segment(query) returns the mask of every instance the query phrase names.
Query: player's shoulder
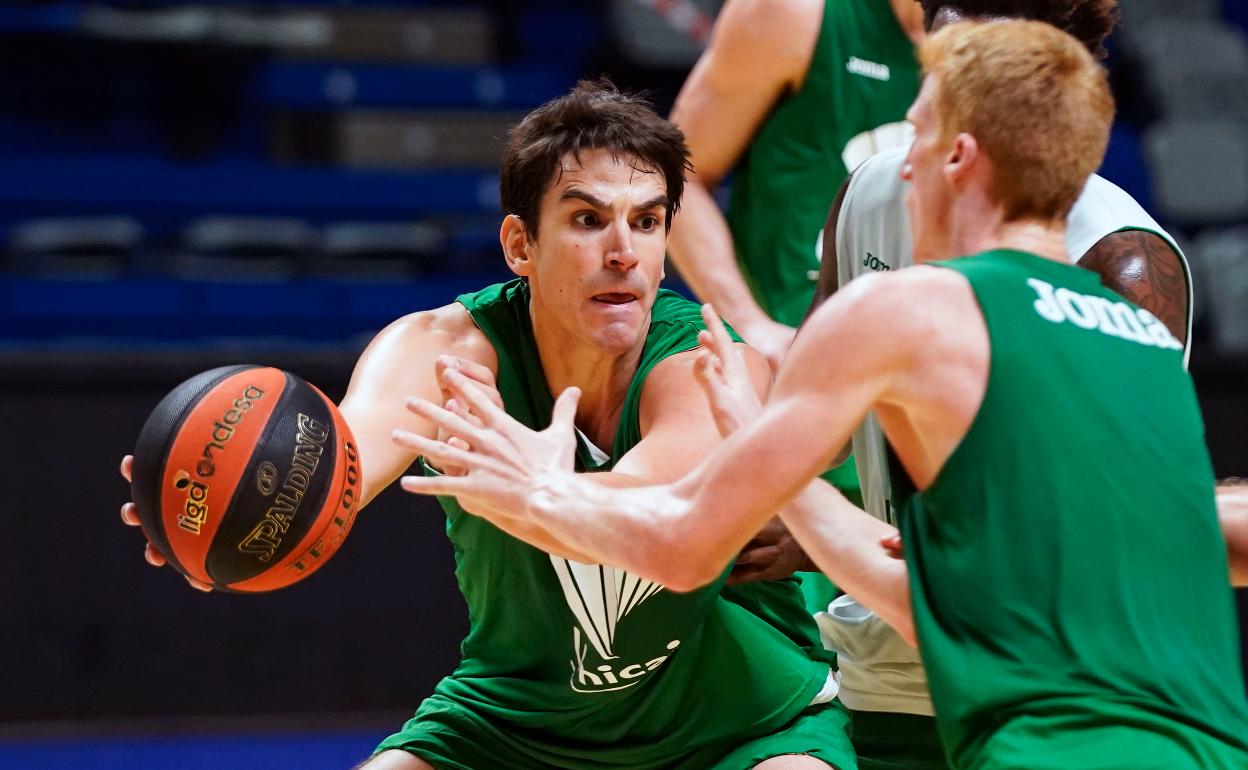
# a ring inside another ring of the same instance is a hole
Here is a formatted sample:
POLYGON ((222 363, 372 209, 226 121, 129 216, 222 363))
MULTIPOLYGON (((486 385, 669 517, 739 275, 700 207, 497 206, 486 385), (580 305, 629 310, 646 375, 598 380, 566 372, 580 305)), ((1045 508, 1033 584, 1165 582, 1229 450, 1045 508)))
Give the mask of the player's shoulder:
POLYGON ((873 273, 858 278, 842 290, 847 300, 862 308, 883 308, 896 301, 932 296, 940 297, 947 293, 967 284, 967 280, 955 271, 932 265, 915 265, 902 270, 873 273))
MULTIPOLYGON (((908 145, 877 153, 861 163, 850 173, 842 201, 842 212, 874 210, 880 207, 903 207, 905 184, 900 175, 909 149, 908 145)), ((841 221, 850 217, 842 216, 841 221)))
POLYGON ((371 346, 395 351, 399 355, 404 355, 404 351, 434 347, 442 354, 466 358, 496 367, 496 356, 488 339, 475 323, 467 309, 460 303, 454 302, 437 308, 413 312, 393 321, 375 337, 371 346))
POLYGON ((849 323, 875 336, 890 337, 907 342, 921 342, 921 334, 968 307, 975 307, 974 295, 966 278, 956 271, 928 265, 918 265, 895 271, 867 274, 849 283, 820 309, 832 324, 849 323))
POLYGON ((902 146, 887 149, 872 155, 862 162, 853 172, 856 177, 871 179, 878 178, 899 179, 901 168, 909 151, 909 143, 902 146))

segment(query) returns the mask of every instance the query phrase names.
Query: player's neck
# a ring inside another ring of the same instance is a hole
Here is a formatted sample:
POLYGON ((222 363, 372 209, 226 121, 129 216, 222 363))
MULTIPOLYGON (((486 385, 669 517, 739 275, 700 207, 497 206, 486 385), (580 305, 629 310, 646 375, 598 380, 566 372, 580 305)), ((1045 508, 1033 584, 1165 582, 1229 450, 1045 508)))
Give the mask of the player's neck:
POLYGON ((1055 223, 1038 220, 1022 220, 999 225, 993 239, 992 249, 1007 249, 1025 252, 1058 262, 1069 262, 1065 245, 1066 228, 1064 223, 1055 223))
POLYGON ((1059 262, 1068 261, 1065 245, 1066 226, 1064 221, 1054 222, 1035 219, 1023 219, 1006 222, 1000 208, 983 200, 978 200, 968 197, 964 205, 954 211, 952 254, 969 255, 991 250, 1004 249, 1022 251, 1059 262))
POLYGON ((610 449, 625 397, 637 369, 645 340, 644 336, 627 351, 611 352, 579 338, 557 324, 544 322, 534 313, 533 320, 534 333, 545 379, 552 395, 557 396, 570 386, 578 387, 582 393, 577 412, 576 425, 597 446, 610 449))

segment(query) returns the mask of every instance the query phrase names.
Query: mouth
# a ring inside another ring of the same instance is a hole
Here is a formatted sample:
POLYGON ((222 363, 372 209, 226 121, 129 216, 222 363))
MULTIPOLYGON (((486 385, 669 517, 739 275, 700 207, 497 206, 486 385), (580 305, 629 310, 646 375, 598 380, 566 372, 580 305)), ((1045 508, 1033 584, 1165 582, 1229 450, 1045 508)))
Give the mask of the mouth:
POLYGON ((622 305, 637 301, 638 297, 631 293, 618 292, 614 293, 604 293, 593 295, 591 299, 596 302, 611 305, 622 305))

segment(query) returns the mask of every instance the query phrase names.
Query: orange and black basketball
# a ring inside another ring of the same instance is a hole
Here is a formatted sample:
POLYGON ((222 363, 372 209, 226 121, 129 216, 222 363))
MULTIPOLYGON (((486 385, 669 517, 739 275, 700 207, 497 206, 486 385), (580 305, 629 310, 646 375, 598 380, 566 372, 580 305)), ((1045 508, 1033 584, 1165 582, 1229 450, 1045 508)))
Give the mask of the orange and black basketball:
POLYGON ((315 387, 296 376, 274 368, 240 365, 206 371, 179 385, 160 402, 144 425, 135 450, 132 492, 146 535, 171 564, 184 574, 222 590, 245 592, 267 591, 288 586, 320 568, 339 547, 353 524, 360 497, 360 463, 351 433, 333 403, 315 387))

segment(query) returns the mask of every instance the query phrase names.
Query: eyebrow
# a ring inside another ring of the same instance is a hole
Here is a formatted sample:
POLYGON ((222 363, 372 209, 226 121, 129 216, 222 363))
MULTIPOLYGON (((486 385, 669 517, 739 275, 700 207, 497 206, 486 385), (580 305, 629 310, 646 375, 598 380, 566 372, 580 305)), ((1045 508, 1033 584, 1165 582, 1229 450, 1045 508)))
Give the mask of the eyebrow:
MULTIPOLYGON (((603 209, 611 208, 608 204, 589 193, 574 187, 567 189, 561 193, 559 200, 580 200, 596 208, 603 209)), ((634 207, 633 211, 642 211, 661 206, 665 209, 670 208, 670 202, 666 194, 660 194, 634 207)))

